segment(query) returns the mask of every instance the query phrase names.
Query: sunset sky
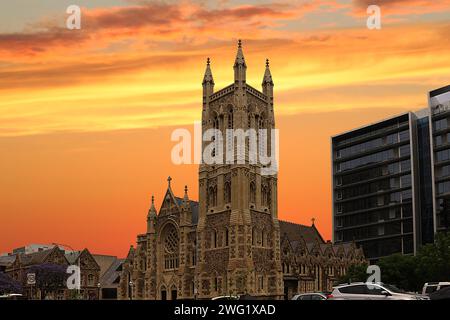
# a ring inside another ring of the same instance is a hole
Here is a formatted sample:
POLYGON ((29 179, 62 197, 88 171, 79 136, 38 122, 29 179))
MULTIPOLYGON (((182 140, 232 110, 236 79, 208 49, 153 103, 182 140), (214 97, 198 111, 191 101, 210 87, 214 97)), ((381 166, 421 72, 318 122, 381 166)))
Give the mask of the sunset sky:
POLYGON ((232 82, 237 40, 241 38, 248 68, 247 83, 260 89, 266 58, 269 58, 274 82, 276 123, 280 131, 279 218, 309 225, 313 216, 325 239, 331 239, 331 191, 330 136, 405 111, 427 107, 427 91, 450 84, 450 1, 400 0, 231 1, 57 0, 16 0, 0 2, 0 253, 31 243, 62 243, 77 249, 88 247, 91 252, 124 256, 138 233, 145 232, 147 211, 153 193, 158 207, 167 187, 167 176, 171 175, 174 192, 181 196, 187 183, 190 199, 197 199, 197 165, 173 165, 169 154, 175 143, 170 140, 171 131, 180 127, 192 129, 193 123, 201 118, 201 84, 207 56, 211 58, 211 66, 217 91, 232 82), (77 3, 82 9, 81 30, 66 30, 66 7, 77 3), (382 13, 382 30, 368 30, 366 7, 378 3, 382 13))

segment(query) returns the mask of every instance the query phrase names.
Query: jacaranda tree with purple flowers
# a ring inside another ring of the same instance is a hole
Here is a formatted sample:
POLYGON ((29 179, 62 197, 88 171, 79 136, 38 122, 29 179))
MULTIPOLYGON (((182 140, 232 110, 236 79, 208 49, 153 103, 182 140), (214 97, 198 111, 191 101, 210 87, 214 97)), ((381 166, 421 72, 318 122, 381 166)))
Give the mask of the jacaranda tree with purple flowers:
POLYGON ((17 281, 12 278, 8 275, 2 272, 0 272, 0 295, 16 293, 14 294, 21 294, 23 291, 22 285, 17 281))
POLYGON ((33 266, 29 269, 28 273, 36 273, 36 282, 35 287, 41 290, 41 298, 45 297, 49 292, 54 292, 58 290, 66 288, 66 282, 68 275, 66 272, 66 267, 62 265, 55 264, 49 263, 42 264, 33 266))

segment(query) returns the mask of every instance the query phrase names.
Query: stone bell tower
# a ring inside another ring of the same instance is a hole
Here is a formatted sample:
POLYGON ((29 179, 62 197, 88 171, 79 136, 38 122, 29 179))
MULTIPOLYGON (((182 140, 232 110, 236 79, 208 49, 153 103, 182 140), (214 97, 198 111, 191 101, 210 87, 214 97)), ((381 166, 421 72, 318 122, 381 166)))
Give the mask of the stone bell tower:
POLYGON ((260 129, 266 129, 270 139, 270 130, 276 128, 273 107, 273 82, 267 59, 261 92, 246 83, 247 66, 240 39, 234 65, 234 83, 220 90, 215 93, 210 59, 208 58, 203 84, 202 129, 203 138, 202 149, 203 160, 199 168, 199 218, 197 228, 197 247, 196 286, 197 298, 208 298, 220 295, 246 294, 279 298, 283 296, 283 283, 280 258, 280 239, 277 208, 277 174, 263 174, 264 165, 249 161, 251 150, 247 135, 244 146, 245 154, 238 153, 239 144, 237 138, 226 135, 237 131, 249 132, 253 129, 258 139, 257 148, 270 149, 273 142, 260 134, 260 129))

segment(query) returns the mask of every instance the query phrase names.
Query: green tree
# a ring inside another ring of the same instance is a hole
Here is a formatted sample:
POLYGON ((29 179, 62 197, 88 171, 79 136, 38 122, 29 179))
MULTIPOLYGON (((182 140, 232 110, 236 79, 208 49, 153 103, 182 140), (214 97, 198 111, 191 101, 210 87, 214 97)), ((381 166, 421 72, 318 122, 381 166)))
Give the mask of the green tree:
POLYGON ((381 282, 395 285, 398 287, 408 291, 417 291, 420 285, 416 276, 417 269, 416 264, 416 257, 409 255, 396 254, 381 258, 378 263, 381 273, 381 282))
POLYGON ((41 264, 32 266, 29 270, 30 273, 36 273, 36 287, 40 289, 42 293, 41 298, 44 298, 48 293, 55 292, 66 287, 66 282, 68 275, 66 272, 66 266, 56 264, 48 263, 41 264))
POLYGON ((448 281, 450 278, 450 233, 445 233, 441 232, 436 235, 434 244, 428 244, 420 248, 416 256, 417 264, 416 276, 422 281, 422 283, 434 281, 448 281))
POLYGON ((346 274, 338 279, 338 283, 360 282, 366 282, 367 278, 368 278, 367 269, 368 265, 366 264, 356 264, 348 267, 346 274))

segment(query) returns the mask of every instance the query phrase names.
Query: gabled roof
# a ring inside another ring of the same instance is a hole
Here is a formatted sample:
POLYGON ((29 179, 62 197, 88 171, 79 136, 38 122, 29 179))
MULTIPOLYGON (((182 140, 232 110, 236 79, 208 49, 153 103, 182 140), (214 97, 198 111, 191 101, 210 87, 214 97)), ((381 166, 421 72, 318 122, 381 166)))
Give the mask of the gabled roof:
POLYGON ((135 250, 135 249, 131 244, 129 251, 127 255, 126 260, 130 261, 134 260, 135 250))
POLYGON ((1 256, 0 259, 0 266, 4 266, 8 267, 9 266, 13 263, 14 263, 15 259, 16 259, 16 255, 10 255, 6 256, 1 256))
POLYGON ((55 246, 55 247, 45 250, 37 252, 35 252, 27 254, 19 254, 17 259, 23 266, 27 266, 32 265, 45 263, 48 257, 54 252, 59 252, 65 259, 68 262, 63 251, 59 247, 55 246))
MULTIPOLYGON (((188 200, 192 214, 192 218, 191 223, 195 225, 198 223, 198 213, 199 205, 198 201, 188 200)), ((178 205, 181 207, 184 203, 184 199, 180 197, 175 197, 176 200, 178 205)))
POLYGON ((290 241, 300 241, 302 237, 307 244, 316 242, 317 241, 320 243, 325 243, 322 237, 314 225, 310 226, 307 226, 286 221, 279 220, 280 230, 280 235, 286 234, 290 241))
POLYGON ((125 260, 126 259, 118 259, 116 258, 111 264, 101 277, 100 279, 101 287, 103 288, 114 287, 118 287, 118 285, 117 281, 120 276, 121 272, 119 268, 125 260))
POLYGON ((65 252, 65 256, 69 264, 75 264, 77 260, 81 253, 81 251, 74 251, 66 253, 65 252))
POLYGON ((69 263, 70 264, 77 264, 79 260, 85 261, 86 258, 91 261, 95 265, 95 269, 101 270, 99 269, 101 269, 99 265, 96 260, 87 248, 84 249, 80 251, 76 251, 68 253, 65 254, 66 259, 69 263), (85 258, 82 258, 84 254, 85 258))
POLYGON ((104 255, 96 254, 92 254, 92 256, 100 267, 100 277, 102 277, 107 271, 115 262, 117 260, 118 260, 116 256, 104 255))

